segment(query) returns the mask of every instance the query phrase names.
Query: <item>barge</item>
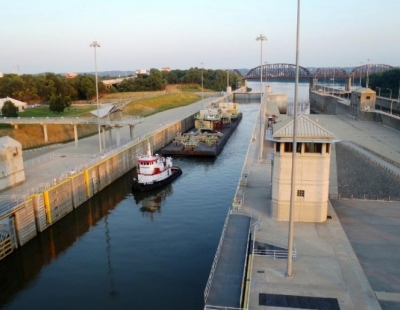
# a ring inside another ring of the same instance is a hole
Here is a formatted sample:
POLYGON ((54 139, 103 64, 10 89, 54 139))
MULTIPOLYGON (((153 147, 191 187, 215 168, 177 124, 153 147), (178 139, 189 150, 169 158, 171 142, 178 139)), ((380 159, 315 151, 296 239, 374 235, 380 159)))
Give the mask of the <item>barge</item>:
POLYGON ((195 128, 188 132, 182 134, 178 134, 172 142, 158 151, 163 155, 188 156, 204 156, 215 157, 220 153, 228 140, 239 124, 242 118, 242 113, 239 112, 239 103, 216 103, 206 108, 208 109, 201 110, 195 116, 195 128))

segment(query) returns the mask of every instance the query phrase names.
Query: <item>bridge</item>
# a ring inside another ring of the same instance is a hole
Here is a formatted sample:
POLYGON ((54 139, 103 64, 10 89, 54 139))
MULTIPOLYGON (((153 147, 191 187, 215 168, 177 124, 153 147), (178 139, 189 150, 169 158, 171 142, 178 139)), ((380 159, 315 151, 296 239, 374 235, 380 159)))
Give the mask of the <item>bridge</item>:
MULTIPOLYGON (((393 69, 393 66, 382 64, 367 64, 353 68, 350 72, 340 67, 333 67, 317 68, 313 74, 310 70, 299 65, 299 78, 365 78, 369 73, 369 75, 382 72, 393 69)), ((296 64, 278 63, 276 64, 265 64, 251 69, 244 77, 244 79, 260 79, 261 73, 263 79, 286 78, 295 78, 296 72, 296 64)), ((233 71, 237 73, 238 69, 233 71)))

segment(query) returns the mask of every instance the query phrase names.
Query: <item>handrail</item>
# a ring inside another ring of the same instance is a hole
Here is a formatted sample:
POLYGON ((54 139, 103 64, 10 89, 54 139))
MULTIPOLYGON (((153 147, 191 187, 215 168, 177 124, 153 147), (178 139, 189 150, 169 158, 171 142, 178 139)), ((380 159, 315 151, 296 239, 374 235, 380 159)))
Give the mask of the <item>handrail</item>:
MULTIPOLYGON (((288 252, 283 250, 262 250, 254 249, 253 251, 253 255, 270 257, 274 259, 286 259, 288 256, 288 252)), ((293 260, 295 260, 297 257, 297 251, 295 250, 293 250, 292 255, 293 260)))
POLYGON ((245 308, 226 307, 222 306, 205 305, 205 306, 204 310, 245 310, 245 308))
POLYGON ((208 297, 209 291, 210 290, 213 277, 216 267, 219 257, 220 252, 221 250, 224 237, 229 220, 230 212, 228 211, 223 228, 222 234, 221 235, 216 253, 214 257, 214 258, 210 273, 204 293, 204 301, 206 302, 208 297))

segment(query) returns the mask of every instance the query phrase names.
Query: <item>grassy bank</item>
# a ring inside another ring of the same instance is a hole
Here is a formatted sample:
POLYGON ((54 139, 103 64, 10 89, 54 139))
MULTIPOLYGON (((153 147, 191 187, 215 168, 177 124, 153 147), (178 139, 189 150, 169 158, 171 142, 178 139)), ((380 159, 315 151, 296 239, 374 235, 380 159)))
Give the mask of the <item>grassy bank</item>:
MULTIPOLYGON (((187 84, 181 89, 175 85, 170 91, 154 92, 122 93, 105 95, 102 99, 122 99, 132 98, 131 102, 123 109, 123 116, 141 116, 145 117, 150 115, 170 109, 191 104, 201 99, 200 97, 191 92, 187 91, 187 84)), ((44 138, 43 129, 41 125, 20 125, 18 129, 14 129, 12 125, 0 125, 0 136, 8 136, 22 143, 23 148, 30 148, 45 145, 44 138)), ((48 106, 34 107, 20 113, 20 117, 66 117, 94 117, 89 111, 96 110, 96 104, 90 105, 75 105, 65 109, 63 113, 54 113, 49 110, 48 106)), ((70 141, 74 139, 73 125, 48 125, 48 136, 51 143, 61 143, 70 141)), ((78 136, 80 138, 97 133, 97 125, 78 125, 78 136)), ((193 89, 198 89, 191 87, 193 89)))

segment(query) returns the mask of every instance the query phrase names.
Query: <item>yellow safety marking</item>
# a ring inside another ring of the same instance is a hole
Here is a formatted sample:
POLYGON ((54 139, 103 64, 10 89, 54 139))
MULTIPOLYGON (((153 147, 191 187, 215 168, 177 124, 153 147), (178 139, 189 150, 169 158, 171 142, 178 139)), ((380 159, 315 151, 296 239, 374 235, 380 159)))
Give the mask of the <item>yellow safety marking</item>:
POLYGON ((51 210, 50 208, 49 191, 47 190, 43 192, 45 208, 46 210, 46 216, 49 223, 50 224, 52 224, 51 210))
POLYGON ((90 188, 89 175, 89 169, 86 169, 84 172, 84 176, 86 188, 87 199, 88 198, 91 196, 90 188))

